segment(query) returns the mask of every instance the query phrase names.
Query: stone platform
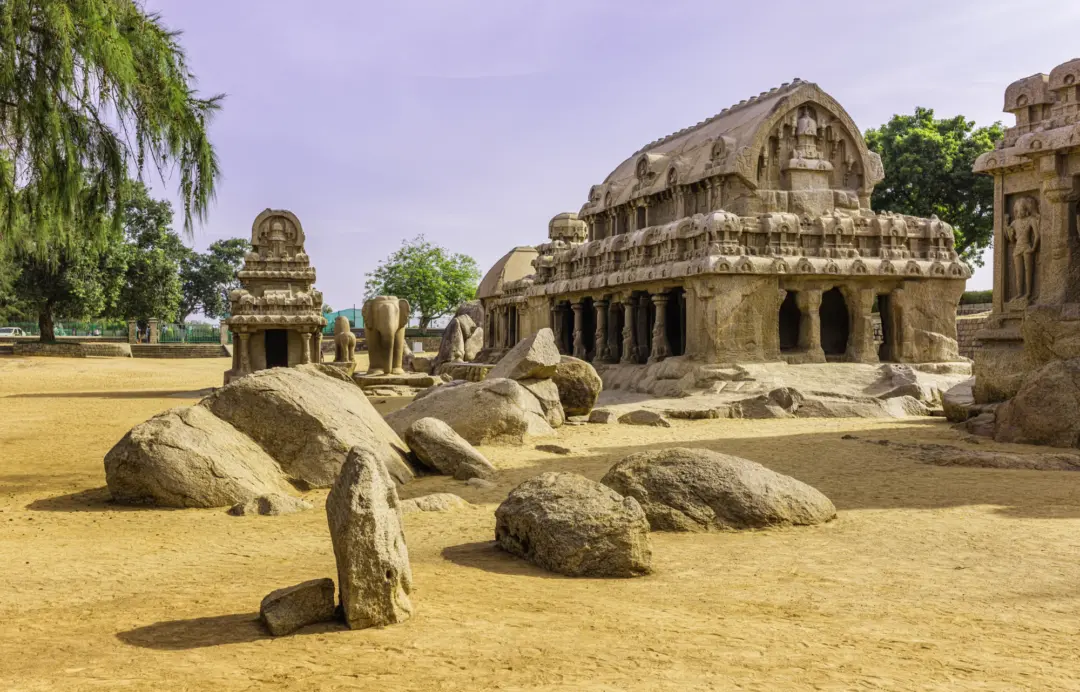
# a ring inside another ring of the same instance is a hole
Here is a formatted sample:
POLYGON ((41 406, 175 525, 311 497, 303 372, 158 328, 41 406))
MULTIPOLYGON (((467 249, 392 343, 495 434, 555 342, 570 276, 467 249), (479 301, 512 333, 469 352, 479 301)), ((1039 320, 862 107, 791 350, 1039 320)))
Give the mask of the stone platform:
POLYGON ((441 377, 419 373, 387 374, 370 375, 366 373, 355 373, 352 378, 360 387, 409 387, 419 389, 424 389, 443 384, 445 380, 441 377))

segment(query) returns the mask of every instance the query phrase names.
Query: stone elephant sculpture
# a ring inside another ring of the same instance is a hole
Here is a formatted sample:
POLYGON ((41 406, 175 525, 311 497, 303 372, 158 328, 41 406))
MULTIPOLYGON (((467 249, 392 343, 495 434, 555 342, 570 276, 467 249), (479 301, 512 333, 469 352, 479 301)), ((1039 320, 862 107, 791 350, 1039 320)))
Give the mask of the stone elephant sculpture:
POLYGON ((411 314, 411 307, 408 301, 391 296, 379 296, 365 302, 362 312, 369 356, 368 375, 387 374, 404 374, 403 361, 405 342, 405 328, 411 314))

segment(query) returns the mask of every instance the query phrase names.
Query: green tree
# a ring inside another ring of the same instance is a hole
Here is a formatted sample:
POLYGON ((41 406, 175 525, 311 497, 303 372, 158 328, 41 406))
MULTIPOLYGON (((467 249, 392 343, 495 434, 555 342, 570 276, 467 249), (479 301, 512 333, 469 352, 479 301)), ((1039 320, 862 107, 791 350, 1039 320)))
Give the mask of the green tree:
POLYGON ((216 241, 210 245, 205 253, 191 253, 183 260, 181 268, 182 297, 179 306, 178 319, 182 324, 190 314, 200 310, 207 318, 225 318, 229 313, 228 292, 240 286, 235 274, 243 263, 244 255, 252 248, 246 239, 233 238, 216 241))
POLYGON ((426 241, 422 235, 411 241, 404 241, 402 247, 381 263, 374 272, 368 274, 365 289, 366 298, 382 295, 391 295, 408 300, 415 314, 419 316, 420 328, 426 330, 431 321, 452 311, 461 303, 474 298, 480 274, 474 259, 464 254, 449 254, 447 250, 426 241))
POLYGON ((37 317, 41 342, 51 343, 55 341, 54 321, 57 316, 77 320, 98 316, 117 303, 125 279, 127 251, 121 239, 116 237, 104 247, 86 240, 80 241, 72 240, 63 245, 44 249, 20 245, 12 254, 11 261, 18 273, 13 283, 13 294, 37 317))
POLYGON ((886 178, 875 188, 872 198, 873 208, 924 217, 935 215, 954 226, 956 250, 965 261, 981 267, 983 250, 991 245, 993 237, 993 178, 974 174, 972 170, 976 157, 994 147, 1004 134, 1000 122, 988 127, 975 128, 975 123, 960 116, 948 119, 935 119, 933 109, 917 107, 913 115, 896 115, 880 128, 867 130, 865 137, 868 147, 881 155, 886 178))
POLYGON ((207 133, 208 121, 219 108, 224 96, 198 97, 177 33, 166 28, 159 15, 144 11, 141 0, 0 0, 0 241, 9 247, 22 242, 21 255, 32 249, 40 254, 67 246, 78 250, 85 239, 104 240, 106 220, 117 235, 123 218, 113 213, 120 206, 124 185, 132 170, 177 170, 186 231, 191 232, 193 218, 204 219, 219 176, 218 160, 207 133))
POLYGON ((143 183, 128 184, 122 207, 125 238, 126 266, 124 281, 115 305, 108 309, 109 315, 129 320, 134 319, 144 324, 147 319, 154 317, 167 322, 175 321, 182 296, 179 264, 191 253, 171 227, 173 216, 172 206, 168 201, 151 199, 143 183))

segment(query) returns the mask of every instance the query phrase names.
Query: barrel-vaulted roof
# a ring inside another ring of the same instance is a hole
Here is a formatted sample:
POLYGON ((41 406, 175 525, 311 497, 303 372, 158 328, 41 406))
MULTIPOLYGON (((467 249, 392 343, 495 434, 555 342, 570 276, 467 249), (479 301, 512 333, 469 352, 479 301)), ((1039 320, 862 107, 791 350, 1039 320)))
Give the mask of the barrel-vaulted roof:
POLYGON ((841 105, 812 82, 796 80, 743 101, 710 118, 650 143, 622 162, 602 183, 591 189, 589 199, 580 212, 582 216, 594 214, 623 204, 633 199, 654 194, 677 185, 685 185, 715 176, 738 174, 752 190, 758 187, 756 171, 758 159, 771 131, 803 105, 812 105, 816 111, 844 129, 854 142, 865 175, 862 192, 869 193, 884 176, 880 158, 868 150, 859 130, 841 105))
POLYGON ((518 280, 532 274, 534 270, 532 262, 538 255, 537 250, 533 247, 524 246, 515 248, 499 259, 483 277, 476 292, 476 298, 481 299, 500 295, 504 284, 509 282, 518 280))

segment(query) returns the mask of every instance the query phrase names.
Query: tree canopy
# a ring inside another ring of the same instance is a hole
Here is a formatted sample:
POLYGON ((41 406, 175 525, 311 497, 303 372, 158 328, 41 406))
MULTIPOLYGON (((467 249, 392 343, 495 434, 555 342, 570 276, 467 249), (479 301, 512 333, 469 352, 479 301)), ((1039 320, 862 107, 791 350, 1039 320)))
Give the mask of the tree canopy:
POLYGON ((67 246, 78 249, 87 237, 105 243, 105 230, 120 231, 122 218, 116 212, 130 172, 177 170, 186 232, 192 231, 193 219, 203 219, 213 198, 220 167, 207 133, 208 122, 221 103, 223 96, 200 97, 193 87, 195 80, 178 39, 179 33, 166 28, 159 15, 146 12, 138 0, 0 0, 0 241, 5 247, 29 240, 22 249, 40 253, 67 246))
POLYGON ((173 215, 171 204, 167 201, 152 199, 142 183, 128 184, 122 207, 125 238, 124 252, 126 265, 123 284, 116 304, 110 312, 110 316, 141 321, 153 317, 170 322, 176 319, 182 295, 179 275, 180 263, 191 253, 171 227, 173 215))
POLYGON ((452 311, 461 303, 473 299, 481 275, 474 259, 466 255, 457 253, 451 254, 443 248, 426 241, 422 235, 410 241, 405 241, 402 246, 379 265, 375 271, 367 275, 365 299, 381 295, 391 295, 408 300, 415 314, 419 316, 420 328, 426 330, 431 321, 452 311))
POLYGON ((180 277, 182 284, 182 297, 179 308, 178 321, 185 322, 187 317, 194 312, 199 311, 208 318, 223 318, 228 316, 230 304, 228 298, 229 292, 240 285, 235 276, 242 264, 244 256, 251 248, 250 243, 243 237, 214 241, 204 253, 189 252, 182 262, 180 277))
POLYGON ((993 178, 974 174, 972 168, 977 157, 992 148, 1004 134, 1000 123, 976 128, 975 123, 960 116, 947 119, 935 119, 933 109, 917 107, 913 115, 896 115, 880 128, 867 130, 865 137, 868 147, 881 155, 886 178, 875 188, 872 198, 872 208, 924 217, 935 216, 954 226, 956 250, 966 262, 981 266, 983 252, 993 241, 993 178))

